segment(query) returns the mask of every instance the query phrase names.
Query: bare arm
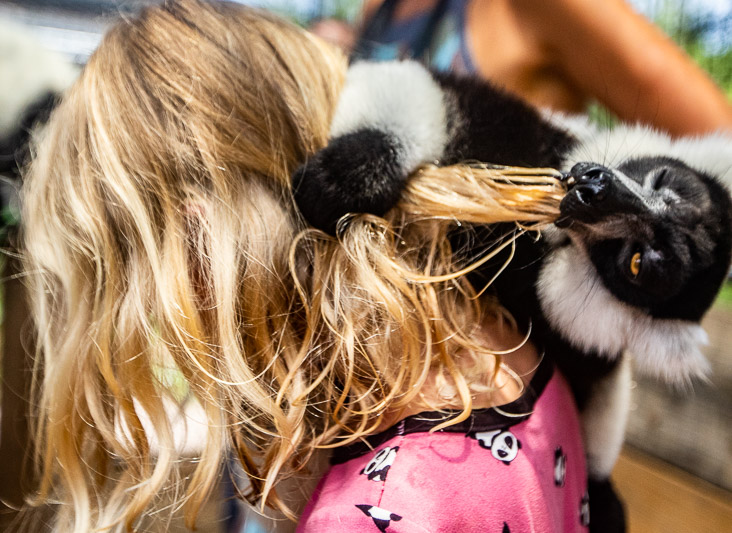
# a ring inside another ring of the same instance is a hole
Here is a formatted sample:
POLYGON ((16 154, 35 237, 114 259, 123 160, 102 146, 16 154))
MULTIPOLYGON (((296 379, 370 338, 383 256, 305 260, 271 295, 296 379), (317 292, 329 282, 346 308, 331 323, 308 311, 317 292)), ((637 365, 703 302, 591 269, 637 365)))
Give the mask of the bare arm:
POLYGON ((549 2, 538 2, 531 0, 517 0, 514 6, 533 28, 546 49, 548 56, 583 93, 594 97, 625 121, 640 121, 666 130, 674 135, 693 134, 721 129, 732 130, 732 107, 726 97, 706 74, 681 50, 656 27, 635 12, 622 0, 556 0, 549 2))

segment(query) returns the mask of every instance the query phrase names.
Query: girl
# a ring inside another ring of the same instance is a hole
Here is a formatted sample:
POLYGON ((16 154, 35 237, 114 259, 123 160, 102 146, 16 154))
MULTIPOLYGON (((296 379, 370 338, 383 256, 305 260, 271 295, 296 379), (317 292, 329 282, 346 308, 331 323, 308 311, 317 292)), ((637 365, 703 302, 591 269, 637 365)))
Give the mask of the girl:
POLYGON ((175 469, 182 455, 169 406, 192 396, 202 408, 206 430, 192 477, 183 481, 180 496, 189 525, 221 475, 225 457, 233 451, 251 483, 250 497, 296 518, 298 506, 278 495, 282 480, 304 474, 316 449, 334 449, 334 465, 301 520, 302 531, 581 531, 587 525, 582 509, 586 475, 576 413, 567 385, 493 301, 479 296, 463 274, 471 269, 452 252, 446 236, 460 212, 468 223, 516 222, 546 224, 556 216, 561 190, 555 177, 495 182, 492 171, 462 166, 423 170, 388 217, 355 216, 343 222, 338 240, 308 228, 295 208, 289 179, 294 170, 325 144, 346 67, 344 57, 307 33, 271 15, 241 7, 181 0, 154 7, 118 24, 107 35, 43 133, 24 190, 25 247, 38 343, 40 501, 60 501, 58 528, 83 533, 97 528, 136 529, 166 487, 175 486, 175 469))

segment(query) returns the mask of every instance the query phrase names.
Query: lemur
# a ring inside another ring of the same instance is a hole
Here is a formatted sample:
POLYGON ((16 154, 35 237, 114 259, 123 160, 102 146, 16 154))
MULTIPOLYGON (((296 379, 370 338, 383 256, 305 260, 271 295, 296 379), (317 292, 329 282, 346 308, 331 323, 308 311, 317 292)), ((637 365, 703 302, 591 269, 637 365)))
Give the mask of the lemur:
MULTIPOLYGON (((707 339, 699 323, 716 296, 728 272, 732 250, 732 202, 723 182, 732 180, 732 137, 721 134, 675 140, 643 126, 620 126, 602 133, 586 120, 543 112, 482 80, 430 72, 413 61, 379 63, 357 63, 351 67, 332 123, 330 143, 297 170, 293 177, 294 197, 305 220, 315 227, 334 234, 337 221, 346 213, 384 214, 396 204, 411 173, 424 163, 446 165, 475 160, 491 164, 562 169, 568 191, 561 203, 559 220, 538 239, 526 235, 518 238, 514 260, 490 288, 521 325, 532 321, 532 339, 554 358, 569 381, 581 413, 587 455, 593 531, 623 530, 622 509, 608 480, 621 448, 629 406, 631 377, 629 354, 639 370, 678 384, 705 375, 709 367, 699 348, 707 339)), ((478 250, 505 233, 504 228, 481 227, 467 240, 478 250)), ((477 275, 489 280, 504 260, 499 257, 495 263, 483 266, 477 275)))

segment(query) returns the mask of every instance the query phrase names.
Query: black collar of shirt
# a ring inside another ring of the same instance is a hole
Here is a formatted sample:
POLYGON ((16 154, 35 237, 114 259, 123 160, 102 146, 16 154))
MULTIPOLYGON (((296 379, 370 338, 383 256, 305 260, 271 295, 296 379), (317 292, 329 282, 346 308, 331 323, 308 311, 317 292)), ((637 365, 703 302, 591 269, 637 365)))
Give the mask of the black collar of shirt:
MULTIPOLYGON (((536 402, 543 392, 554 371, 554 363, 544 355, 532 379, 521 396, 513 402, 497 407, 474 409, 467 419, 439 430, 441 432, 470 434, 471 433, 507 428, 528 419, 532 413, 536 402)), ((405 418, 384 431, 365 438, 352 444, 334 449, 330 464, 341 464, 370 452, 396 436, 428 431, 440 424, 459 415, 462 410, 446 410, 442 411, 425 411, 405 418)))

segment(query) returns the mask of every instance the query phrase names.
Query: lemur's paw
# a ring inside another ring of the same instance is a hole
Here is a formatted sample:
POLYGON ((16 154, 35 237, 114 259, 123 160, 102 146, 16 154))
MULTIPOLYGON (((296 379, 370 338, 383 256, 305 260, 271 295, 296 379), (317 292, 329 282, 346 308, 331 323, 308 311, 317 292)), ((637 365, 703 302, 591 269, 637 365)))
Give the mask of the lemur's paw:
POLYGON ((334 236, 339 219, 349 213, 366 213, 382 216, 396 204, 402 191, 408 173, 400 164, 400 145, 392 135, 376 129, 362 129, 333 139, 326 146, 295 171, 293 178, 293 193, 298 207, 307 223, 334 236))
POLYGON ((589 527, 590 533, 625 533, 626 529, 626 519, 624 505, 622 501, 619 497, 609 479, 605 480, 594 480, 590 478, 588 482, 589 506, 589 527))

